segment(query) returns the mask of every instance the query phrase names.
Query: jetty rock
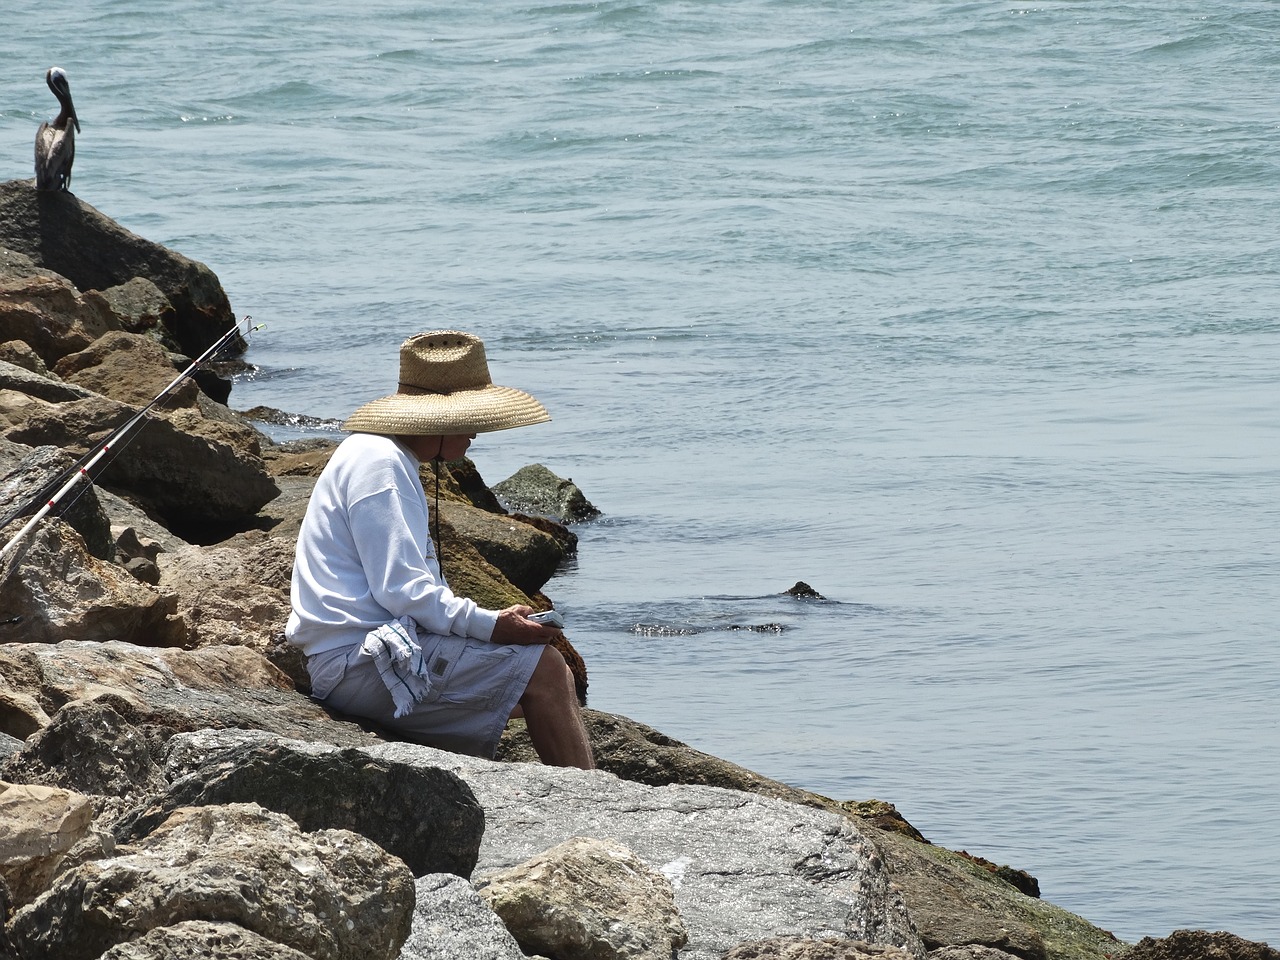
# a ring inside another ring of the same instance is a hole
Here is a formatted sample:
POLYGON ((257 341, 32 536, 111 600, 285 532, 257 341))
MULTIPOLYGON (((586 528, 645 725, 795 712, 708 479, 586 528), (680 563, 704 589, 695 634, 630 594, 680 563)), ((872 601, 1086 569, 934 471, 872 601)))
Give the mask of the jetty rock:
POLYGON ((195 357, 210 346, 235 322, 229 301, 215 274, 206 265, 138 236, 69 192, 36 192, 28 179, 0 183, 0 247, 25 255, 36 266, 64 277, 80 290, 104 292, 145 280, 163 295, 168 305, 167 309, 157 301, 150 308, 136 295, 100 293, 99 298, 130 310, 155 310, 182 351, 195 357))

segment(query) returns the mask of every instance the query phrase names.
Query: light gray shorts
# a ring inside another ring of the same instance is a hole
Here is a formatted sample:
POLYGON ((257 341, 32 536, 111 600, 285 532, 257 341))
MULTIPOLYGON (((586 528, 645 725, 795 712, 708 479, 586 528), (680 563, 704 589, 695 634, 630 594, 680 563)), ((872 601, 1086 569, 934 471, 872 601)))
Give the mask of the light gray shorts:
POLYGON ((314 681, 329 686, 338 671, 342 673, 321 702, 341 712, 368 719, 413 741, 453 752, 492 758, 510 715, 526 689, 545 647, 541 645, 501 645, 479 640, 419 632, 418 638, 427 663, 432 663, 432 687, 425 700, 416 703, 409 714, 395 719, 393 700, 372 658, 361 654, 360 645, 310 658, 307 665, 314 681))

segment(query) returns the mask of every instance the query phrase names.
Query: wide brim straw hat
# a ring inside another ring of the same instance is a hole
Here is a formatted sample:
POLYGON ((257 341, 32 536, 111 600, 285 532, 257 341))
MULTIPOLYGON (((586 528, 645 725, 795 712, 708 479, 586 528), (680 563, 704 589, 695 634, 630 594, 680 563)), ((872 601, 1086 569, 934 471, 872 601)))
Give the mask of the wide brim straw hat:
POLYGON ((399 386, 396 393, 379 398, 358 408, 343 424, 343 430, 391 435, 436 436, 491 432, 550 421, 550 415, 536 399, 522 390, 492 384, 482 340, 473 335, 456 331, 433 331, 412 336, 401 345, 399 386))

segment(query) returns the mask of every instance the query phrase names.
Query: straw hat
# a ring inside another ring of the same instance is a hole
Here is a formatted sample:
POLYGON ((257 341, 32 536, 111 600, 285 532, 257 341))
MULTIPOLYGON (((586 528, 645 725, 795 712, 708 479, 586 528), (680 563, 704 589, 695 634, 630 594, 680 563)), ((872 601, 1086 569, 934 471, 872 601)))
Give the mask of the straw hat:
POLYGON ((343 423, 344 430, 393 435, 428 436, 489 432, 550 421, 550 416, 538 401, 524 391, 492 384, 482 341, 473 335, 455 331, 433 331, 408 338, 400 348, 399 391, 361 406, 343 423))

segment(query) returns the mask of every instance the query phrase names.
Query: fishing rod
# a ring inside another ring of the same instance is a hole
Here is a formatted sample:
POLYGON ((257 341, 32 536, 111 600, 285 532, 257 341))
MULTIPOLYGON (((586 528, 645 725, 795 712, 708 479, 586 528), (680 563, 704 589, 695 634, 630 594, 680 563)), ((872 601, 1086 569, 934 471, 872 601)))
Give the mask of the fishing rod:
MULTIPOLYGON (((133 417, 110 434, 100 446, 91 449, 82 460, 69 469, 71 476, 0 551, 0 560, 7 556, 26 535, 82 480, 92 483, 89 471, 123 440, 136 425, 143 421, 150 411, 195 371, 229 344, 234 337, 246 337, 251 333, 261 329, 264 325, 248 326, 241 333, 241 327, 253 319, 247 315, 238 321, 176 377, 133 417)), ((30 502, 0 523, 1 529, 25 513, 31 507, 30 502)))

